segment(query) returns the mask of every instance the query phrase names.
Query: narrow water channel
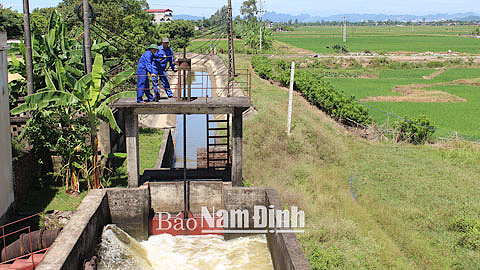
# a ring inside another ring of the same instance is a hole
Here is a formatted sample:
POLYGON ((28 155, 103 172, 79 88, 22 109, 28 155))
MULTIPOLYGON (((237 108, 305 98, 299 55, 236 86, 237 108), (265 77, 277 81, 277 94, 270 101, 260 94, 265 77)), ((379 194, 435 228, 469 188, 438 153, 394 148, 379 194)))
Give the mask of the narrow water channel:
MULTIPOLYGON (((187 131, 187 168, 197 168, 197 148, 207 148, 207 138, 206 115, 186 115, 187 131)), ((212 97, 211 82, 207 72, 195 72, 191 82, 192 84, 192 97, 207 97, 212 97), (206 88, 204 89, 198 89, 200 88, 206 88)), ((174 168, 183 168, 184 164, 184 149, 183 130, 184 120, 183 115, 178 115, 176 121, 176 131, 174 135, 176 140, 175 149, 175 155, 173 165, 174 168)), ((209 127, 217 127, 213 122, 209 127)))
POLYGON ((272 270, 273 266, 265 235, 254 235, 226 241, 222 236, 173 236, 166 234, 152 236, 146 241, 138 242, 115 225, 107 225, 104 229, 98 253, 99 257, 98 270, 128 270, 132 269, 157 270, 184 270, 211 270, 215 269, 228 270, 236 269, 241 270, 251 269, 260 270, 272 270))

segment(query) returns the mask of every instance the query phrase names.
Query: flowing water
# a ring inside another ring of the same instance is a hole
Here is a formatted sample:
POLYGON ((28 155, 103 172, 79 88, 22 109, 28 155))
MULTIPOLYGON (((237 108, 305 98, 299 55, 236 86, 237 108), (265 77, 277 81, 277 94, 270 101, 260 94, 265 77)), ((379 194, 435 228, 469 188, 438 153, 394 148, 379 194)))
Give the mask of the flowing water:
POLYGON ((246 270, 250 269, 261 270, 265 269, 272 270, 273 266, 265 235, 256 235, 225 241, 222 236, 173 236, 166 234, 151 236, 148 241, 138 242, 115 225, 108 225, 104 228, 98 254, 100 262, 98 268, 100 270, 140 269, 151 270, 204 270, 246 270))

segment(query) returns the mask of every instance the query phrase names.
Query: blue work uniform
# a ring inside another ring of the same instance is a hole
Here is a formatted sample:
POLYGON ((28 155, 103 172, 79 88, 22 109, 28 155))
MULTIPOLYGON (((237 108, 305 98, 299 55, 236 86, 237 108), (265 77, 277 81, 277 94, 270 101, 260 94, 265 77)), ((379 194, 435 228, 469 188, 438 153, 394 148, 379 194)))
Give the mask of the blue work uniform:
POLYGON ((148 73, 155 74, 154 66, 152 65, 153 61, 153 56, 154 56, 150 50, 147 50, 141 57, 138 64, 137 71, 137 103, 143 102, 143 94, 145 93, 149 101, 155 100, 150 92, 149 84, 148 73))
MULTIPOLYGON (((165 50, 163 46, 159 46, 158 50, 153 59, 154 61, 154 69, 157 73, 158 77, 169 98, 173 96, 168 79, 166 70, 167 68, 167 64, 170 64, 171 69, 175 71, 175 62, 173 50, 168 46, 165 50)), ((152 78, 152 82, 154 90, 156 96, 159 95, 158 85, 158 81, 152 78)))

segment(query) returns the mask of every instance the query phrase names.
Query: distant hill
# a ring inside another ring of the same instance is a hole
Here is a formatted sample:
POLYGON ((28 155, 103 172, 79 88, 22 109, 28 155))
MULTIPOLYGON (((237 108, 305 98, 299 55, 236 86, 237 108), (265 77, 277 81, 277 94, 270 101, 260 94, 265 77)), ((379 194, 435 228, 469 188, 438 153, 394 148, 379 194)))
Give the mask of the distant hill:
POLYGON ((404 21, 422 21, 424 18, 427 22, 447 20, 472 21, 480 21, 480 15, 472 12, 465 13, 445 14, 432 14, 420 16, 407 14, 403 15, 373 14, 341 14, 323 17, 306 14, 294 15, 271 12, 266 12, 264 16, 265 19, 275 22, 288 22, 289 20, 303 22, 331 21, 342 21, 345 16, 349 22, 358 22, 371 20, 374 21, 384 21, 388 20, 401 22, 404 21))
POLYGON ((178 15, 174 15, 174 20, 200 20, 203 18, 201 17, 195 16, 184 14, 180 14, 178 15))

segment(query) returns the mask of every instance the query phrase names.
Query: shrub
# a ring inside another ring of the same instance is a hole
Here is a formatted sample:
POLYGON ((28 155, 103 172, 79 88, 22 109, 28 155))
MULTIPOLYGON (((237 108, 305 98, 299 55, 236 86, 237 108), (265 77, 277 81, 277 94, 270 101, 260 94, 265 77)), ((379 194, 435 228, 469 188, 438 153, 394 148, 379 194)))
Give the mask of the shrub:
POLYGON ((251 61, 251 63, 255 71, 261 78, 266 79, 268 80, 273 78, 273 73, 271 60, 265 56, 254 56, 251 61))
POLYGON ((347 53, 349 52, 348 47, 343 45, 336 44, 331 48, 337 53, 347 53))
MULTIPOLYGON (((296 71, 294 88, 300 92, 309 102, 318 107, 337 120, 347 125, 354 125, 359 124, 366 125, 370 124, 371 120, 367 109, 353 98, 334 88, 332 84, 322 79, 322 77, 311 73, 308 70, 300 69, 296 71)), ((290 72, 288 62, 278 62, 275 68, 272 67, 272 61, 265 57, 257 56, 252 58, 252 65, 259 76, 265 79, 273 79, 279 82, 284 86, 290 85, 290 72), (278 72, 273 75, 273 69, 278 72), (283 67, 283 70, 278 70, 283 67)))
POLYGON ((427 67, 430 68, 437 68, 445 66, 445 63, 440 61, 431 61, 427 63, 427 67))
POLYGON ((455 231, 461 233, 460 239, 458 241, 458 245, 475 250, 480 249, 480 220, 478 219, 469 218, 464 216, 456 217, 450 226, 450 230, 455 231))
POLYGON ((374 58, 370 61, 370 65, 373 67, 381 67, 387 65, 391 63, 391 60, 385 57, 381 57, 383 58, 374 58))
POLYGON ((434 124, 423 115, 413 119, 406 118, 402 120, 395 123, 395 128, 398 134, 396 140, 399 141, 403 141, 415 144, 423 144, 433 141, 436 128, 434 124))
POLYGON ((337 248, 333 247, 328 248, 316 247, 308 257, 308 260, 311 265, 312 270, 326 270, 343 266, 344 259, 340 252, 337 248))

